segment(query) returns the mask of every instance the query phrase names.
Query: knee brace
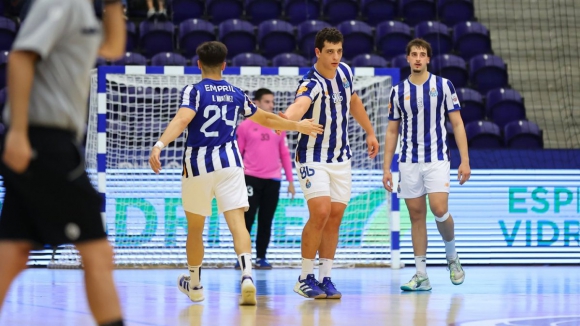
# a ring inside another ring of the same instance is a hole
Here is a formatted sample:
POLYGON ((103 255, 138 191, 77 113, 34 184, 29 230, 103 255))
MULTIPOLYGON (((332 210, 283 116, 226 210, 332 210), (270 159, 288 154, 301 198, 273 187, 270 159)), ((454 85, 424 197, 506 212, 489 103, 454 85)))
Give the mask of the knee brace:
POLYGON ((435 220, 438 222, 443 222, 448 219, 450 215, 448 211, 447 213, 446 213, 441 217, 439 217, 435 216, 435 220))

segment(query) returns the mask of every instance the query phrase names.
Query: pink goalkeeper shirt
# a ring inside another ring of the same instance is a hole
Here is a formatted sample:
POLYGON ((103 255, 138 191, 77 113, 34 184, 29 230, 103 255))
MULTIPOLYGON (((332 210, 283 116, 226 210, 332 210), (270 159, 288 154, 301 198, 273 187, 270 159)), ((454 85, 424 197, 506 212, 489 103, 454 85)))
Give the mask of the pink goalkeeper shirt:
POLYGON ((249 119, 245 119, 237 129, 237 140, 240 152, 242 156, 245 167, 245 174, 251 176, 263 179, 268 179, 281 180, 281 166, 285 169, 286 181, 293 182, 292 165, 290 155, 286 142, 286 135, 283 131, 280 136, 273 130, 260 125, 254 122, 249 119))

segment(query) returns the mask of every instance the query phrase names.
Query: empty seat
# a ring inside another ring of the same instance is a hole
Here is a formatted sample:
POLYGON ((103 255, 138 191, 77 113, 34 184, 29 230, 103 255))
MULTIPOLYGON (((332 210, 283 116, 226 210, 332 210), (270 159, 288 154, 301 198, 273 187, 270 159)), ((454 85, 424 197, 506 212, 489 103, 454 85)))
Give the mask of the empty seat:
POLYGON ((142 52, 146 57, 151 57, 158 53, 165 52, 172 52, 174 48, 173 43, 174 25, 170 22, 158 22, 142 21, 139 28, 140 36, 140 44, 142 52))
POLYGON ((373 54, 360 54, 362 55, 358 55, 352 59, 351 64, 352 66, 357 67, 387 67, 388 63, 383 57, 373 54))
POLYGON ((253 53, 243 53, 236 55, 232 60, 232 66, 268 66, 268 60, 264 57, 261 55, 253 53))
POLYGON ((273 19, 268 21, 262 22, 258 27, 258 42, 260 49, 265 57, 270 58, 282 53, 293 52, 296 48, 296 39, 294 35, 294 27, 289 23, 282 20, 273 19))
POLYGON ((436 9, 434 0, 400 0, 399 5, 399 14, 407 24, 411 25, 415 25, 423 21, 431 21, 436 19, 436 9))
POLYGON ((350 59, 360 54, 370 53, 374 51, 372 28, 367 24, 361 21, 352 20, 340 23, 337 28, 343 35, 344 39, 343 46, 343 56, 350 59))
POLYGON ((450 80, 456 88, 460 88, 466 86, 469 80, 468 72, 466 66, 466 62, 460 57, 453 55, 447 54, 436 56, 431 60, 431 66, 433 73, 434 73, 450 80))
POLYGON ((317 20, 320 15, 320 0, 285 0, 284 3, 285 10, 285 14, 287 18, 289 23, 296 25, 308 20, 317 20))
POLYGON ((137 32, 135 23, 131 21, 127 20, 126 23, 127 38, 126 39, 126 46, 125 51, 130 52, 131 52, 136 49, 138 43, 139 38, 137 32))
POLYGON ((198 18, 203 17, 205 9, 205 4, 204 0, 172 0, 171 2, 172 20, 175 25, 178 25, 182 22, 189 19, 198 18))
POLYGON ((187 61, 182 55, 175 53, 165 52, 167 53, 160 53, 152 57, 151 61, 151 65, 154 66, 183 66, 187 65, 187 61))
POLYGON ((196 55, 192 57, 190 61, 190 65, 193 66, 197 67, 197 62, 199 59, 200 58, 196 55))
POLYGON ((404 23, 396 21, 386 21, 376 26, 376 42, 377 50, 387 59, 391 59, 396 56, 401 54, 405 54, 406 46, 412 39, 410 27, 404 23))
POLYGON ((473 0, 438 0, 438 12, 440 20, 447 25, 452 26, 458 23, 473 20, 474 16, 474 9, 473 0))
POLYGON ((486 94, 486 113, 489 119, 493 120, 501 129, 510 122, 518 120, 524 120, 526 117, 525 107, 521 96, 519 92, 513 89, 500 88, 491 90, 486 94))
POLYGON ((362 0, 361 5, 362 16, 366 17, 367 21, 370 25, 375 26, 380 23, 387 20, 393 20, 397 15, 397 0, 362 0))
POLYGON ((507 87, 508 81, 507 67, 500 57, 492 55, 484 54, 472 58, 469 63, 470 67, 470 80, 477 90, 484 93, 492 89, 503 87, 507 87))
POLYGON ((287 66, 307 67, 309 64, 308 60, 301 56, 301 55, 293 53, 284 53, 276 56, 272 59, 272 65, 276 67, 287 66))
POLYGON ((461 105, 461 109, 460 111, 462 119, 465 124, 475 121, 484 120, 485 118, 485 107, 483 103, 483 99, 481 94, 473 89, 465 88, 457 88, 456 91, 461 105))
POLYGON ((11 48, 13 43, 16 36, 17 29, 16 27, 16 23, 10 19, 5 17, 0 17, 0 51, 9 51, 11 48))
POLYGON ((402 54, 395 56, 391 61, 391 67, 400 69, 400 76, 401 80, 408 78, 411 73, 409 63, 407 62, 407 58, 406 54, 402 54))
POLYGON ((297 38, 298 46, 300 50, 301 54, 308 58, 315 56, 314 47, 315 49, 315 39, 316 33, 326 27, 331 27, 331 25, 325 22, 316 20, 309 20, 304 22, 297 26, 297 38))
POLYGON ((254 31, 254 26, 250 23, 246 21, 238 19, 231 19, 223 22, 219 25, 218 30, 219 40, 227 46, 228 50, 228 58, 231 58, 240 53, 253 52, 256 48, 256 39, 254 31))
POLYGON ((470 148, 487 149, 491 149, 502 148, 504 143, 503 139, 501 135, 500 128, 495 123, 488 121, 475 121, 465 125, 466 135, 467 135, 468 145, 470 148))
POLYGON ((142 55, 138 53, 136 53, 126 52, 124 56, 121 58, 111 63, 113 65, 147 65, 147 59, 142 55))
POLYGON ((206 0, 206 8, 207 14, 211 17, 210 21, 215 24, 219 24, 224 21, 231 19, 237 19, 241 18, 243 11, 243 4, 241 0, 206 0))
POLYGON ((180 48, 183 52, 185 56, 191 56, 195 54, 198 46, 204 42, 216 40, 215 27, 212 23, 201 19, 189 19, 179 23, 179 32, 178 37, 180 48))
POLYGON ((537 124, 526 120, 519 120, 517 121, 513 121, 509 123, 504 127, 504 131, 506 146, 510 148, 525 149, 543 149, 543 134, 537 124))
POLYGON ((421 38, 430 43, 432 50, 433 56, 449 53, 453 49, 453 44, 452 39, 447 26, 442 23, 434 21, 425 21, 420 23, 415 26, 415 37, 421 38))
POLYGON ((357 0, 323 0, 323 14, 327 17, 329 24, 336 25, 344 21, 357 19, 359 11, 359 5, 357 0))
POLYGON ((264 21, 273 19, 277 19, 281 16, 282 12, 282 5, 281 1, 273 0, 245 0, 245 5, 246 15, 249 16, 248 19, 252 24, 257 25, 264 21))
POLYGON ((490 35, 486 27, 480 23, 476 22, 463 22, 454 25, 453 30, 453 39, 454 47, 458 54, 466 60, 470 59, 476 55, 492 53, 490 35))

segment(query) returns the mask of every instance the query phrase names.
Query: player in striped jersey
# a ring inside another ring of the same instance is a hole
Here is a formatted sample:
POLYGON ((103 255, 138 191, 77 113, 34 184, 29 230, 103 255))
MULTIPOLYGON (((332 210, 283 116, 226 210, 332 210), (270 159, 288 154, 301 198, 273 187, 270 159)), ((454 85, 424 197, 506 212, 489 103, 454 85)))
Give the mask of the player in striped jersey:
POLYGON ((342 298, 331 279, 331 270, 338 241, 340 223, 351 196, 351 152, 348 140, 348 119, 350 113, 365 131, 369 157, 374 158, 378 152, 379 146, 373 128, 360 98, 354 90, 352 70, 347 64, 341 63, 343 36, 336 28, 325 28, 317 33, 315 40, 315 51, 318 61, 303 78, 297 90, 295 102, 284 112, 290 120, 311 119, 325 126, 323 137, 299 136, 296 151, 296 165, 301 187, 308 204, 310 217, 303 229, 301 246, 302 260, 302 272, 294 288, 295 292, 307 298, 342 298), (314 261, 318 251, 320 261, 319 274, 320 284, 316 279, 313 272, 314 261))
POLYGON ((454 229, 454 221, 448 211, 448 199, 450 183, 450 164, 446 141, 445 116, 449 117, 460 153, 461 162, 458 168, 458 178, 460 186, 469 179, 471 173, 469 163, 466 134, 459 110, 460 106, 454 86, 449 80, 429 73, 427 69, 432 51, 429 43, 421 39, 414 39, 406 47, 407 58, 412 72, 410 76, 392 88, 388 105, 389 113, 389 122, 386 134, 385 155, 383 184, 388 191, 392 191, 392 176, 390 168, 397 142, 399 130, 401 134, 401 152, 399 158, 399 176, 398 193, 400 198, 404 198, 410 215, 412 226, 412 238, 417 272, 410 281, 400 288, 405 291, 432 290, 426 271, 427 232, 426 227, 426 193, 429 197, 430 208, 435 217, 437 227, 444 241, 451 282, 456 285, 463 284, 465 275, 455 248, 454 229))
POLYGON ((156 174, 161 171, 160 153, 164 146, 174 140, 187 128, 187 141, 183 164, 182 181, 182 201, 188 223, 188 235, 186 247, 189 270, 189 276, 184 274, 178 277, 178 288, 193 301, 200 301, 204 299, 200 278, 201 268, 204 252, 202 235, 206 217, 212 213, 212 199, 216 197, 219 214, 223 213, 233 237, 234 245, 242 270, 241 285, 242 297, 239 304, 256 305, 255 287, 252 280, 251 247, 250 236, 245 225, 244 213, 248 208, 248 195, 244 178, 243 162, 235 139, 238 115, 242 114, 257 123, 272 129, 298 131, 316 138, 316 134, 322 133, 322 126, 309 120, 298 123, 284 119, 274 114, 258 109, 242 90, 222 80, 222 72, 225 67, 227 48, 223 43, 213 41, 201 44, 196 50, 199 57, 198 65, 202 72, 202 79, 199 83, 185 86, 181 94, 180 108, 153 149, 150 156, 150 166, 156 174))

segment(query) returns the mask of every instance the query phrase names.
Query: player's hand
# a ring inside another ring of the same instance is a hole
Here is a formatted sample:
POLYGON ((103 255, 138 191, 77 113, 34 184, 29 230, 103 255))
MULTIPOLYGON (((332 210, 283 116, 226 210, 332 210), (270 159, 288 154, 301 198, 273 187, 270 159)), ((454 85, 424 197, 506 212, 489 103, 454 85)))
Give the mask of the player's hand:
POLYGON ((313 119, 305 119, 298 122, 298 130, 299 132, 310 136, 315 137, 319 134, 323 134, 323 129, 322 125, 313 123, 313 119))
POLYGON ((458 176, 459 184, 462 185, 467 181, 470 179, 471 173, 470 167, 468 163, 461 163, 459 167, 458 168, 458 176))
POLYGON ((32 150, 29 139, 27 134, 23 132, 9 131, 6 136, 4 153, 2 158, 7 167, 19 174, 25 172, 29 165, 32 157, 32 150))
POLYGON ((161 166, 160 157, 161 149, 157 147, 154 147, 151 152, 150 154, 149 163, 153 171, 158 175, 161 170, 161 166))
MULTIPOLYGON (((279 112, 278 115, 279 116, 287 120, 288 120, 288 118, 283 112, 279 112)), ((280 130, 275 130, 275 131, 277 135, 281 135, 282 131, 280 130)))
POLYGON ((377 139, 376 136, 372 135, 368 136, 368 134, 366 138, 367 148, 368 154, 371 159, 374 159, 378 153, 379 149, 379 144, 377 139))
POLYGON ((392 192, 393 190, 392 188, 393 184, 392 177, 392 173, 389 171, 384 171, 383 179, 383 183, 384 187, 388 192, 392 192))
POLYGON ((296 191, 295 192, 295 188, 293 182, 289 182, 288 191, 291 195, 291 199, 294 199, 296 191))

